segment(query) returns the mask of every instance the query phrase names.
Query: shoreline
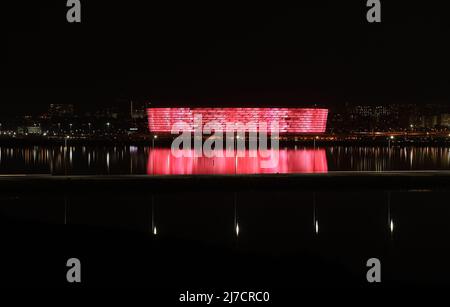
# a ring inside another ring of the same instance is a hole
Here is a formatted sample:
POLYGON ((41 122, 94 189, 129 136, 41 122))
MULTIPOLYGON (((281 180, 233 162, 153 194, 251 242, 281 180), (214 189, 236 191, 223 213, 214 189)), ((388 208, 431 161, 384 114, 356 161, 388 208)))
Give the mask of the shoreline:
MULTIPOLYGON (((317 139, 310 136, 297 137, 299 139, 280 139, 279 143, 281 147, 293 148, 296 146, 315 147, 342 146, 358 146, 381 147, 426 147, 430 146, 439 147, 450 147, 450 136, 442 137, 431 136, 425 137, 413 137, 407 136, 405 137, 397 136, 393 141, 386 137, 361 137, 357 138, 352 135, 341 137, 328 135, 324 135, 317 139)), ((154 143, 152 137, 146 137, 133 138, 125 137, 100 137, 96 138, 72 137, 67 139, 62 137, 49 138, 47 137, 0 137, 0 146, 65 146, 63 145, 72 146, 128 146, 170 147, 173 137, 160 137, 154 143)))
POLYGON ((287 190, 310 191, 333 190, 337 191, 350 190, 414 191, 447 190, 450 186, 450 171, 388 171, 384 172, 366 171, 362 172, 348 171, 334 171, 325 173, 305 174, 270 174, 248 175, 143 175, 16 175, 6 175, 0 176, 0 191, 11 193, 45 193, 50 191, 57 194, 75 194, 85 192, 104 192, 109 194, 120 193, 124 189, 138 193, 173 192, 174 187, 179 191, 204 191, 219 190, 223 191, 260 190, 266 191, 271 190, 287 190))

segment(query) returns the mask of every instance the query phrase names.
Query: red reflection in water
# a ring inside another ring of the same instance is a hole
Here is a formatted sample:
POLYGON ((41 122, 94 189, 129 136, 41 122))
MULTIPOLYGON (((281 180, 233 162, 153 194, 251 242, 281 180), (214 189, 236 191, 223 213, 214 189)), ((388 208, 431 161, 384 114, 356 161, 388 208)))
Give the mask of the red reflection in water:
POLYGON ((326 153, 324 149, 308 150, 310 149, 295 150, 291 149, 279 150, 278 164, 274 167, 270 168, 263 168, 263 161, 267 161, 267 156, 270 150, 266 150, 265 154, 255 157, 251 157, 249 150, 245 150, 245 157, 216 157, 212 158, 204 157, 194 157, 194 150, 187 151, 184 157, 176 157, 172 154, 170 149, 156 148, 150 151, 147 167, 147 174, 152 175, 184 175, 207 174, 262 174, 285 173, 323 173, 328 171, 327 164, 326 153))

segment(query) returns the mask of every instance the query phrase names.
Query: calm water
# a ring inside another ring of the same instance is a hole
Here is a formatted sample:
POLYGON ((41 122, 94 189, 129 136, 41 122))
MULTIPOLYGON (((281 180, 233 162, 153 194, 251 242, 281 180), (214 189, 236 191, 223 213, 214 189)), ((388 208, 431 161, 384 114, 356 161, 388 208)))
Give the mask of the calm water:
POLYGON ((448 247, 450 208, 446 205, 450 192, 352 191, 299 191, 293 190, 273 191, 204 191, 200 192, 180 191, 160 191, 153 193, 144 189, 138 194, 123 189, 91 193, 76 193, 63 198, 52 194, 22 195, 5 194, 1 196, 0 219, 5 251, 0 258, 5 263, 18 263, 9 274, 2 273, 1 280, 15 275, 18 283, 35 281, 20 277, 30 274, 30 269, 22 264, 31 253, 41 266, 31 266, 34 276, 44 276, 52 282, 60 280, 59 265, 74 254, 87 261, 87 285, 145 284, 150 286, 215 288, 220 287, 249 288, 339 286, 347 284, 366 285, 366 261, 373 257, 381 258, 383 285, 417 283, 437 283, 448 284, 450 251, 448 247), (49 277, 48 268, 56 271, 49 277), (40 224, 25 224, 32 221, 40 224))
MULTIPOLYGON (((273 287, 305 287, 347 285, 366 286, 366 261, 373 257, 381 259, 383 285, 448 284, 450 250, 447 243, 450 232, 450 208, 448 202, 450 191, 356 190, 273 190, 252 189, 235 191, 225 188, 218 190, 187 191, 142 189, 138 193, 124 189, 73 191, 67 195, 37 191, 6 191, 0 195, 0 225, 5 253, 0 256, 1 262, 10 264, 2 274, 0 281, 20 284, 36 281, 25 276, 45 276, 44 285, 61 281, 61 264, 74 255, 88 261, 85 284, 90 285, 141 285, 207 289, 221 287, 236 289, 265 289, 273 287), (23 266, 32 254, 40 266, 23 266)), ((271 169, 262 169, 260 165, 264 158, 247 156, 238 158, 174 158, 168 149, 129 146, 119 147, 25 147, 0 149, 0 169, 2 173, 103 174, 175 174, 280 172, 287 173, 345 170, 368 171, 450 169, 450 151, 446 148, 396 148, 344 147, 283 149, 279 155, 279 164, 271 169)))
POLYGON ((185 157, 176 158, 171 154, 170 149, 145 147, 140 146, 92 147, 85 146, 55 147, 32 146, 28 147, 0 147, 0 174, 146 174, 150 175, 191 174, 236 174, 281 173, 324 173, 330 171, 379 171, 402 170, 450 170, 450 148, 440 147, 396 147, 392 148, 382 147, 330 147, 313 149, 302 147, 281 149, 278 156, 274 160, 279 162, 270 166, 263 164, 268 161, 267 154, 274 154, 268 151, 253 158, 251 151, 241 152, 239 157, 223 157, 219 158, 195 157, 192 152, 188 152, 185 157))

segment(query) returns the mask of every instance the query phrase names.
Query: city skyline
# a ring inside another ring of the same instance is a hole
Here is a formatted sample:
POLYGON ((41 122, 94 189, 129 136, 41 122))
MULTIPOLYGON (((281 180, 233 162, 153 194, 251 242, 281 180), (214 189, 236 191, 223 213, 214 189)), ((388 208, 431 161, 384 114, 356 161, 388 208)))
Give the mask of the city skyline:
MULTIPOLYGON (((171 107, 148 102, 138 102, 130 100, 102 107, 96 106, 86 107, 80 110, 78 106, 73 104, 49 104, 46 109, 38 111, 35 115, 27 114, 3 117, 0 123, 0 129, 25 134, 26 129, 34 130, 33 134, 40 134, 51 135, 64 133, 87 134, 97 131, 107 131, 111 134, 117 134, 134 132, 149 133, 146 129, 149 119, 148 108, 162 109, 171 107)), ((412 104, 370 105, 354 105, 347 103, 342 107, 328 108, 329 112, 326 125, 326 133, 347 133, 361 131, 403 131, 407 132, 420 131, 443 131, 450 130, 450 106, 443 104, 436 104, 416 105, 412 104)), ((301 109, 300 106, 292 109, 301 109)), ((315 104, 313 108, 319 108, 315 104)), ((189 108, 188 105, 181 108, 189 108)), ((214 108, 221 110, 218 106, 214 108)))

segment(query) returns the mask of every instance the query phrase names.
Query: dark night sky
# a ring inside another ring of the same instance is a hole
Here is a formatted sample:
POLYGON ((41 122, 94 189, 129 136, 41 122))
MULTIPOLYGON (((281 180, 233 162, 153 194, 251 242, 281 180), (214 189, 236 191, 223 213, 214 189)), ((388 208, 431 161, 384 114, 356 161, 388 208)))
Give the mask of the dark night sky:
POLYGON ((6 47, 2 48, 6 62, 0 89, 0 99, 6 113, 43 110, 51 102, 72 103, 86 107, 122 100, 135 99, 150 100, 157 104, 260 105, 281 105, 292 106, 315 103, 330 105, 342 104, 347 101, 355 103, 450 103, 449 82, 450 28, 446 10, 427 1, 414 5, 407 1, 382 1, 382 24, 367 24, 365 1, 306 1, 296 5, 256 2, 236 2, 178 3, 165 1, 159 4, 128 1, 82 1, 82 24, 68 24, 65 19, 65 1, 56 1, 35 1, 33 7, 23 4, 19 7, 2 8, 2 30, 6 31, 6 47))

